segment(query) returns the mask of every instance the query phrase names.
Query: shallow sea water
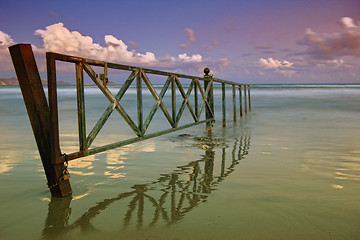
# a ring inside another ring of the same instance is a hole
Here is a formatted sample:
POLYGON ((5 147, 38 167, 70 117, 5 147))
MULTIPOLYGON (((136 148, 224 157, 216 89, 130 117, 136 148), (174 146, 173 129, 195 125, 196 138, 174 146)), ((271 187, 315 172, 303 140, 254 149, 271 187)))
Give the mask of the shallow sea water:
MULTIPOLYGON (((208 138, 204 124, 116 149, 69 162, 73 195, 62 199, 52 198, 46 186, 46 181, 20 91, 17 87, 0 87, 0 198, 0 239, 318 239, 360 239, 360 85, 262 85, 253 87, 251 91, 252 112, 234 122, 232 118, 231 88, 227 92, 227 127, 222 127, 220 101, 215 102, 217 120, 215 124, 212 138, 208 138), (204 144, 211 147, 204 150, 204 144)), ((76 151, 76 93, 73 87, 60 87, 59 98, 61 145, 63 152, 76 151)), ((93 145, 97 146, 134 136, 115 111, 93 145)), ((108 104, 100 92, 93 87, 86 87, 87 123, 89 132, 108 104)), ((154 132, 169 126, 159 109, 148 131, 154 132)), ((132 117, 135 113, 135 101, 131 95, 121 103, 132 117)), ((144 105, 152 106, 154 102, 150 94, 144 96, 144 105)), ((221 99, 221 91, 215 87, 215 99, 221 99)), ((183 124, 190 120, 190 115, 186 109, 183 124)))

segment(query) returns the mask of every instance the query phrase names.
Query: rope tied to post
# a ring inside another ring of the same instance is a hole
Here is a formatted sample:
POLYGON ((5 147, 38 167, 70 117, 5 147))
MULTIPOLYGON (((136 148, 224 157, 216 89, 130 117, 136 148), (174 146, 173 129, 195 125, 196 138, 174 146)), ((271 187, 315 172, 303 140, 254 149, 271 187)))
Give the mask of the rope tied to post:
POLYGON ((48 187, 48 188, 52 189, 57 186, 63 181, 68 180, 70 178, 70 174, 67 168, 68 168, 68 155, 65 153, 64 153, 60 155, 65 157, 64 167, 65 167, 60 176, 59 177, 58 181, 54 184, 49 184, 49 182, 47 183, 48 187))

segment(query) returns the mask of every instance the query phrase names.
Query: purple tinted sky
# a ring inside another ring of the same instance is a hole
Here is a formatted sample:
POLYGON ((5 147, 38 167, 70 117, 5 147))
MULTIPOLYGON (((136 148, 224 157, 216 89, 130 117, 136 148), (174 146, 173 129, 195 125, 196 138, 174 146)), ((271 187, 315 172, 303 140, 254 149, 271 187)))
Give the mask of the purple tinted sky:
POLYGON ((152 1, 82 1, 78 0, 48 1, 31 1, 1 0, 0 5, 0 78, 15 76, 7 49, 9 45, 16 43, 30 43, 35 46, 37 57, 42 59, 45 51, 55 51, 92 58, 133 65, 137 65, 201 76, 201 69, 208 66, 218 78, 247 83, 360 83, 360 0, 299 0, 285 1, 281 0, 263 1, 256 0, 248 1, 237 0, 177 1, 164 0, 152 1))

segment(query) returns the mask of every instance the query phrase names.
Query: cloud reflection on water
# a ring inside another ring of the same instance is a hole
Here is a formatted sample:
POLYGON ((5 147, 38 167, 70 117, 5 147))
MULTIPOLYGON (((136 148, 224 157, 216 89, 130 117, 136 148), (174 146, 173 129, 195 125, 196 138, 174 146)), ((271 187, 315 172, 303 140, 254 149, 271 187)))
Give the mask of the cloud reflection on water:
POLYGON ((331 144, 331 145, 324 147, 312 147, 312 149, 305 152, 304 155, 304 162, 302 165, 302 169, 324 177, 329 178, 337 182, 331 185, 333 189, 343 189, 346 185, 346 181, 360 181, 360 158, 359 151, 354 149, 348 145, 347 146, 337 145, 335 146, 331 144))

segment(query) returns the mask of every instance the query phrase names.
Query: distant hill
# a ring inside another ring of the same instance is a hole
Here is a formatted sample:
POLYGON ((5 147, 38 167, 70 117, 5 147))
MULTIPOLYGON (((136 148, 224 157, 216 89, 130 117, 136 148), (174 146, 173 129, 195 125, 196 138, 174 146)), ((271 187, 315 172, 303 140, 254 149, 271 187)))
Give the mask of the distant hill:
POLYGON ((18 80, 15 78, 12 78, 8 79, 0 79, 0 85, 19 85, 18 80))
MULTIPOLYGON (((19 85, 19 83, 17 79, 16 78, 2 79, 0 77, 0 85, 19 85)), ((71 85, 71 83, 64 81, 57 81, 57 85, 71 85)), ((47 81, 43 80, 42 83, 43 85, 47 85, 47 81)))

